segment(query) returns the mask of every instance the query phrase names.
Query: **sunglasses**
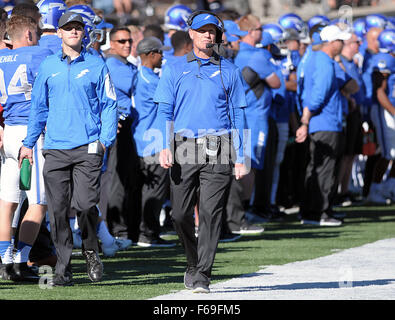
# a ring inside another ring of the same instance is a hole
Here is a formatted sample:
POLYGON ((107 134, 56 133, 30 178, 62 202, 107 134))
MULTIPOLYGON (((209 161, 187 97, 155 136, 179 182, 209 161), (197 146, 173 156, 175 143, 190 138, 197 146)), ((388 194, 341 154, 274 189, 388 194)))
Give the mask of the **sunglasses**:
POLYGON ((132 44, 133 40, 131 39, 120 39, 116 40, 113 41, 116 41, 119 43, 124 44, 127 42, 129 42, 129 44, 132 44))
POLYGON ((154 50, 150 52, 161 54, 163 54, 163 51, 161 50, 154 50))
POLYGON ((74 29, 77 31, 83 31, 84 29, 85 28, 81 25, 67 25, 61 28, 66 31, 70 31, 74 29))

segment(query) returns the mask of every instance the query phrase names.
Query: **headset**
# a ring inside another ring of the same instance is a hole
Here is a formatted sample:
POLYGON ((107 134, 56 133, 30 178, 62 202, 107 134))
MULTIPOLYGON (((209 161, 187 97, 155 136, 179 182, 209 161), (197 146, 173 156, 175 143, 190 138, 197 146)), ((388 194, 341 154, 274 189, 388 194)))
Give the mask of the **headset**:
POLYGON ((225 28, 223 20, 216 14, 210 11, 206 10, 197 10, 199 11, 192 12, 190 16, 188 17, 187 24, 189 28, 192 26, 193 21, 195 17, 201 14, 209 14, 217 18, 221 25, 219 28, 217 28, 219 32, 216 33, 216 37, 215 42, 216 44, 220 44, 224 41, 222 41, 222 36, 225 30, 225 28))

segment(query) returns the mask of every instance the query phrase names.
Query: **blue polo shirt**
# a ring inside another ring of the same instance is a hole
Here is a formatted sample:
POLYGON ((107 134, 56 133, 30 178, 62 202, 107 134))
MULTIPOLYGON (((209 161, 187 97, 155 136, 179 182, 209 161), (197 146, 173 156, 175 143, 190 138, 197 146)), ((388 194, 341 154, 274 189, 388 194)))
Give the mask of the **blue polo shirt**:
POLYGON ((132 103, 132 97, 134 82, 134 78, 136 77, 137 69, 134 65, 127 61, 127 59, 122 57, 118 55, 108 55, 106 60, 106 64, 108 68, 110 75, 112 81, 114 85, 117 98, 118 111, 118 115, 126 117, 133 116, 132 103))
MULTIPOLYGON (((268 129, 268 117, 270 113, 272 104, 272 90, 267 86, 259 99, 257 99, 253 91, 245 81, 243 81, 246 91, 247 107, 245 111, 246 122, 247 126, 250 131, 251 141, 251 147, 248 151, 251 161, 251 167, 258 169, 263 169, 265 146, 266 148, 268 129)), ((247 63, 243 65, 244 60, 235 58, 243 67, 249 67, 258 74, 259 78, 263 80, 275 72, 275 67, 270 60, 270 53, 264 49, 259 49, 255 50, 251 50, 247 63)))
POLYGON ((297 110, 301 116, 302 112, 303 114, 303 109, 306 105, 306 93, 309 92, 309 84, 310 86, 309 79, 309 72, 312 72, 313 70, 311 66, 314 60, 314 52, 311 45, 309 45, 299 63, 297 70, 297 89, 296 100, 297 110))
POLYGON ((314 114, 310 120, 309 131, 310 134, 318 131, 331 131, 338 132, 342 131, 342 101, 338 82, 336 78, 336 62, 325 53, 321 51, 317 51, 314 55, 314 70, 312 78, 312 83, 311 90, 308 91, 309 96, 307 108, 314 114))
POLYGON ((185 58, 184 56, 180 56, 168 55, 167 58, 166 62, 162 65, 162 74, 166 68, 171 65, 175 63, 177 63, 184 60, 185 58))
MULTIPOLYGON (((249 63, 251 59, 253 54, 261 49, 250 45, 244 42, 240 42, 240 47, 239 51, 234 59, 234 63, 241 71, 249 63)), ((248 89, 248 85, 246 83, 246 89, 248 89)))
POLYGON ((159 81, 159 76, 151 69, 142 65, 137 74, 135 90, 133 97, 134 102, 134 106, 137 116, 134 120, 132 126, 132 132, 136 146, 137 154, 141 157, 151 156, 161 151, 163 143, 161 133, 155 120, 156 118, 158 105, 154 102, 153 97, 159 81))
MULTIPOLYGON (((252 51, 251 49, 249 57, 246 63, 237 55, 235 63, 241 70, 245 67, 249 67, 253 70, 258 74, 259 78, 263 80, 268 77, 272 74, 276 72, 275 66, 273 64, 270 60, 270 56, 266 55, 267 50, 263 49, 257 49, 252 51)), ((247 83, 243 81, 246 90, 250 90, 247 94, 247 100, 248 110, 246 112, 253 110, 259 112, 263 112, 269 114, 271 105, 272 97, 272 93, 270 88, 266 87, 264 92, 258 101, 247 83)))
MULTIPOLYGON (((237 67, 222 57, 213 56, 207 61, 199 60, 192 51, 178 63, 173 64, 164 70, 154 96, 154 101, 159 104, 157 119, 164 137, 163 148, 169 148, 171 138, 166 126, 169 121, 174 121, 174 132, 184 137, 197 138, 209 134, 221 135, 226 133, 230 133, 232 129, 238 129, 240 133, 244 130, 244 115, 243 108, 247 105, 242 82, 241 73, 237 67)), ((237 147, 239 159, 242 162, 242 148, 237 147)), ((240 134, 241 140, 242 143, 242 134, 240 134)))

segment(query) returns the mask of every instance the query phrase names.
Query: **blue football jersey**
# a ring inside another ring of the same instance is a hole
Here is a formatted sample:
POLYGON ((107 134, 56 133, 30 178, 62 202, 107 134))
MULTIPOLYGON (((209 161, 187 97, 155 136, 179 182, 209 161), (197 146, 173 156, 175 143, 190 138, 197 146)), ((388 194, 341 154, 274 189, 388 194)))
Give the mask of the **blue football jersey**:
POLYGON ((38 45, 41 47, 49 49, 52 53, 56 53, 58 51, 62 49, 62 40, 55 34, 53 35, 42 35, 39 41, 38 45))
POLYGON ((5 124, 10 125, 27 125, 31 102, 31 92, 40 64, 47 56, 51 54, 51 51, 37 46, 32 46, 28 47, 23 47, 11 50, 0 50, 0 103, 4 108, 4 112, 5 124))

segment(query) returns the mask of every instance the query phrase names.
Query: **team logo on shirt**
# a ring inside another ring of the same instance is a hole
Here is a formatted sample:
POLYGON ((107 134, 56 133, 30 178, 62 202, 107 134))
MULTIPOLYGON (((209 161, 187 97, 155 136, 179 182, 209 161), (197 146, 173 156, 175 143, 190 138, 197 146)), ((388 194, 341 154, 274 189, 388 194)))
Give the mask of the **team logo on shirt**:
POLYGON ((211 73, 210 78, 212 78, 218 75, 220 72, 218 69, 217 71, 215 71, 212 75, 211 73))
POLYGON ((76 77, 76 79, 78 79, 82 77, 90 71, 87 69, 85 69, 81 71, 76 77))

